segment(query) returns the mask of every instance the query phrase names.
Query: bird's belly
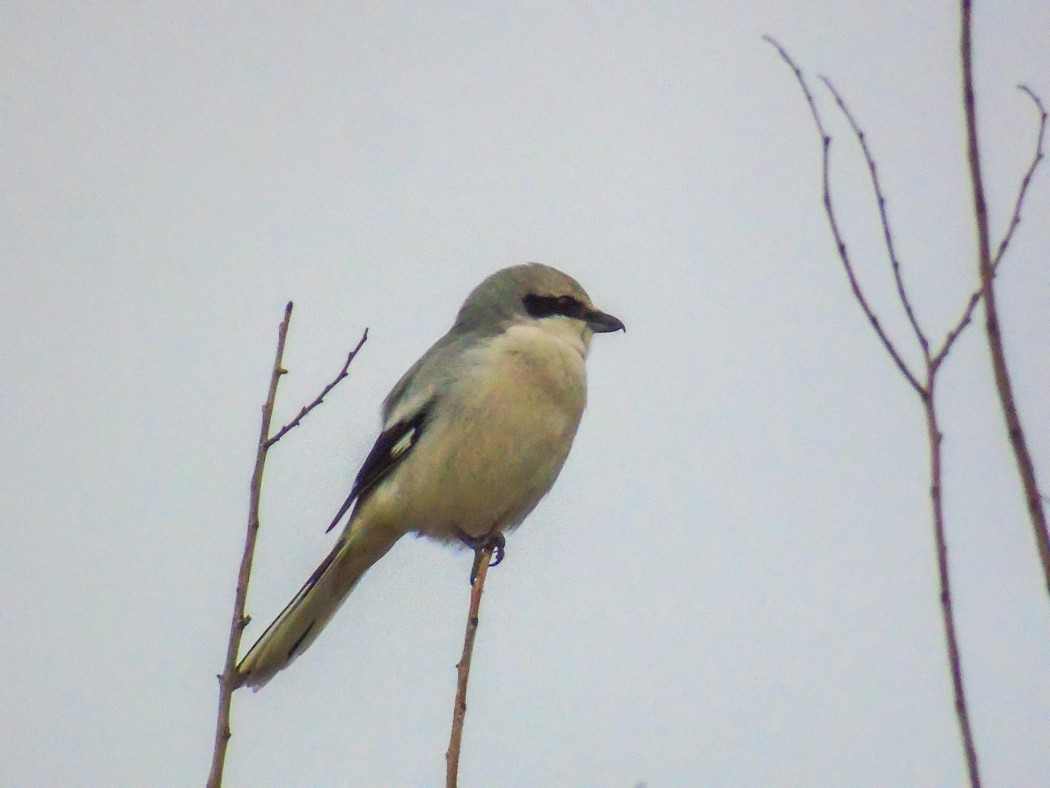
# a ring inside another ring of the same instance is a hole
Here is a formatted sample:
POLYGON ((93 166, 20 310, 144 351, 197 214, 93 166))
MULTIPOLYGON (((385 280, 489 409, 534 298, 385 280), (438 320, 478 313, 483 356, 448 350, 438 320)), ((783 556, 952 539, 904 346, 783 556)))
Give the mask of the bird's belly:
MULTIPOLYGON (((509 353, 495 374, 466 376, 461 385, 473 387, 455 398, 456 406, 443 409, 433 424, 428 425, 412 457, 407 458, 398 477, 398 483, 383 491, 397 498, 392 507, 399 515, 401 528, 444 540, 459 540, 461 532, 475 538, 516 527, 550 489, 567 457, 585 404, 585 384, 581 369, 552 367, 550 357, 544 359, 544 374, 537 374, 535 360, 523 354, 509 353)), ((582 365, 582 359, 568 357, 555 359, 564 365, 582 365)))

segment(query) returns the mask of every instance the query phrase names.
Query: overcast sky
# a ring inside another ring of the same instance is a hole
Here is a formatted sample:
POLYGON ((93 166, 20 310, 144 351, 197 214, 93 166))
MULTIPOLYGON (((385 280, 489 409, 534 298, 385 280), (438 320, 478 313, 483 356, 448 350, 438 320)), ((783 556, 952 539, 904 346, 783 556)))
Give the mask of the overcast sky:
MULTIPOLYGON (((489 575, 473 669, 461 772, 463 785, 556 786, 962 785, 965 781, 939 615, 922 410, 853 302, 820 207, 819 142, 794 79, 760 35, 775 33, 810 75, 831 75, 867 131, 879 162, 908 282, 922 323, 937 338, 954 322, 977 281, 963 140, 954 3, 741 2, 308 4, 4 3, 0 8, 0 353, 5 379, 0 395, 0 783, 7 785, 201 785, 210 762, 216 695, 246 517, 248 483, 278 324, 286 300, 296 302, 275 421, 285 423, 334 375, 366 326, 371 333, 346 382, 270 455, 245 647, 259 634, 333 544, 324 530, 376 435, 380 401, 402 372, 449 326, 464 296, 488 273, 534 259, 569 271, 629 332, 596 337, 590 360, 590 402, 570 460, 553 491, 509 542, 506 561, 489 575)), ((469 553, 406 538, 370 573, 310 652, 258 694, 236 693, 228 785, 440 785, 468 596, 469 553)), ((978 751, 988 786, 1044 786, 1050 762, 1050 613, 978 322, 957 345, 940 378, 947 521, 960 643, 978 751)), ((981 127, 994 235, 1004 230, 1017 184, 1033 153, 1036 113, 1014 86, 1025 80, 1050 104, 1050 3, 978 2, 975 39, 981 127)), ((998 285, 1007 351, 1044 489, 1050 487, 1050 167, 1042 168, 998 285)), ((888 329, 912 364, 920 358, 895 297, 861 160, 825 93, 818 93, 833 132, 837 202, 859 273, 888 329)))

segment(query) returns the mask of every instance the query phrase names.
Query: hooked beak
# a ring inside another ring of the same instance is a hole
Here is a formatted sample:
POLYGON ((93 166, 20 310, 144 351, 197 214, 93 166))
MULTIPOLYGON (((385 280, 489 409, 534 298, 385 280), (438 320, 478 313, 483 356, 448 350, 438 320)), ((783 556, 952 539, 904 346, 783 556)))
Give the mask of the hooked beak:
POLYGON ((626 331, 624 324, 617 318, 600 310, 594 309, 587 313, 584 320, 594 333, 605 333, 619 331, 626 331))

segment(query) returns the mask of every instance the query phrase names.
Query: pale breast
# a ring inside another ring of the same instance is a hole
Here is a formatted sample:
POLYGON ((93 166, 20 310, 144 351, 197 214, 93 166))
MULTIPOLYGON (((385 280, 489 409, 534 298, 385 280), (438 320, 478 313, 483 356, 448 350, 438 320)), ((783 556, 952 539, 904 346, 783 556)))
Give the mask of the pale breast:
POLYGON ((586 402, 585 359, 573 345, 532 325, 512 328, 492 341, 494 345, 466 354, 461 372, 413 453, 401 467, 389 513, 397 511, 404 528, 440 538, 455 539, 457 528, 473 536, 517 526, 551 487, 567 457, 586 402), (412 494, 425 489, 426 495, 412 494))

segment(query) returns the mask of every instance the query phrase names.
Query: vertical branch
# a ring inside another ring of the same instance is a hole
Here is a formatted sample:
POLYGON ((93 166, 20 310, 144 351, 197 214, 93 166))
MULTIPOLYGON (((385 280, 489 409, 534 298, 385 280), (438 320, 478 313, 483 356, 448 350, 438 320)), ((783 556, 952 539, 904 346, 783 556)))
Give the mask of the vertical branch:
POLYGON ((269 445, 268 438, 278 384, 281 376, 286 372, 282 365, 283 354, 293 306, 292 302, 288 302, 279 329, 277 347, 266 401, 262 409, 262 416, 255 463, 251 479, 249 509, 245 545, 238 575, 226 657, 222 674, 218 677, 220 685, 219 704, 215 733, 212 764, 207 783, 209 788, 217 788, 221 785, 227 746, 231 736, 230 723, 230 710, 233 692, 236 687, 236 659, 243 631, 249 621, 244 614, 247 590, 259 525, 259 508, 264 467, 269 445))
POLYGON ((492 556, 493 546, 482 547, 471 594, 468 616, 461 659, 457 666, 457 688, 449 746, 446 755, 446 788, 455 788, 458 784, 458 773, 461 744, 466 711, 466 695, 475 637, 479 622, 480 601, 484 588, 485 580, 492 556))
POLYGON ((981 782, 976 751, 969 719, 953 610, 947 546, 943 511, 942 490, 942 443, 943 437, 938 424, 934 397, 936 368, 929 362, 927 385, 928 395, 924 400, 930 455, 930 491, 933 514, 942 617, 955 705, 971 788, 980 788, 981 782))
MULTIPOLYGON (((1048 593, 1050 593, 1050 534, 1034 467, 1018 412, 1003 348, 994 290, 995 265, 999 259, 993 260, 990 242, 987 209, 981 172, 972 63, 972 5, 970 0, 961 0, 961 44, 962 74, 969 163, 973 192, 975 221, 977 226, 979 268, 986 319, 986 330, 994 375, 1004 414, 1007 430, 1018 468, 1034 533, 1037 549, 1044 573, 1048 593)), ((1010 227, 1006 240, 1013 231, 1010 227)))

